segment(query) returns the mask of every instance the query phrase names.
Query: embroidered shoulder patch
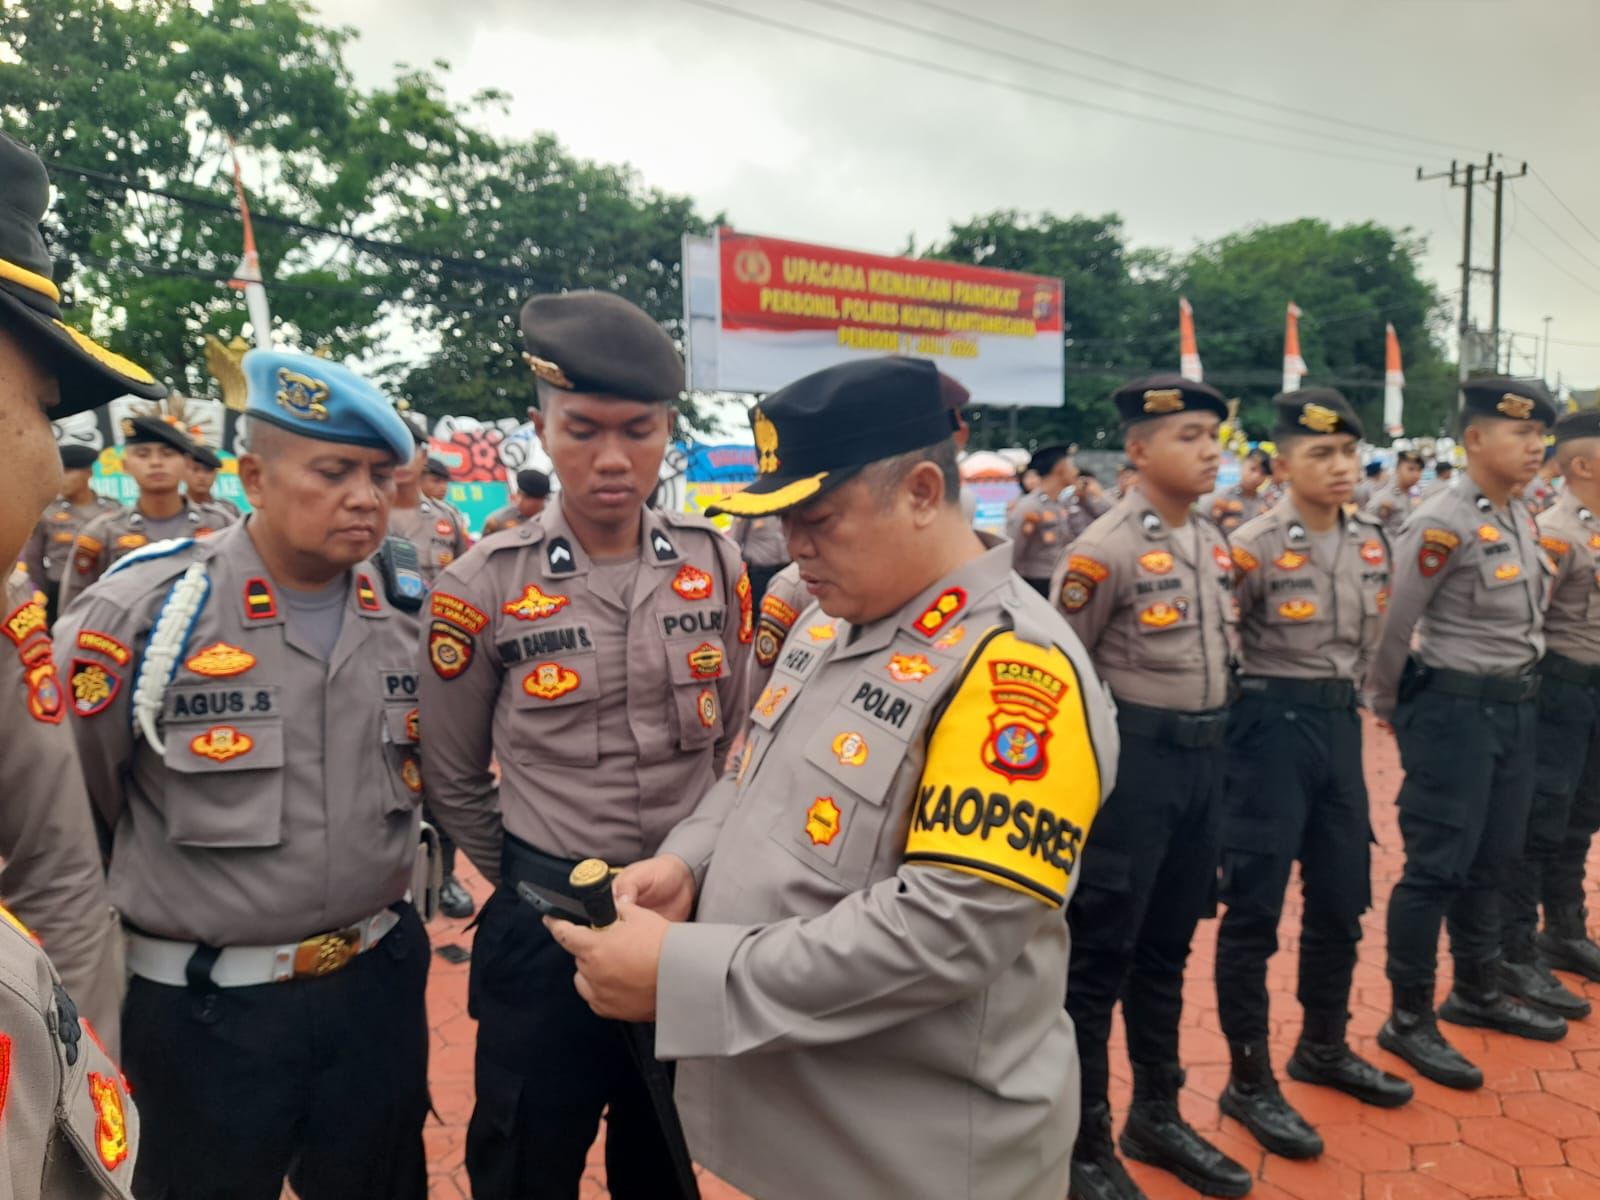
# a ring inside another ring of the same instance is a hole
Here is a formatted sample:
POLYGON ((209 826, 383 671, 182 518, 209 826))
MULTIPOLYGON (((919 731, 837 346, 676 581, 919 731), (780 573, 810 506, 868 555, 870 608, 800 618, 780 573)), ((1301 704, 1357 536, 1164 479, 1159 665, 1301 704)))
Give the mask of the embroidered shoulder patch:
POLYGON ((428 648, 429 661, 435 672, 441 679, 450 680, 462 674, 469 667, 473 653, 473 643, 456 627, 444 621, 435 620, 430 625, 428 648))
POLYGON ((110 659, 118 665, 125 665, 131 660, 131 652, 121 642, 107 634, 83 628, 78 635, 76 640, 77 648, 96 652, 110 659))
POLYGON ((796 610, 776 595, 769 593, 763 598, 759 613, 763 619, 769 619, 786 632, 792 627, 799 615, 796 610))
POLYGON ((1241 573, 1248 573, 1259 568, 1259 561, 1248 551, 1241 546, 1233 545, 1231 554, 1232 562, 1241 573))
POLYGON ((1550 554, 1558 558, 1565 556, 1571 549, 1570 543, 1555 537, 1546 535, 1539 538, 1539 545, 1550 554))
POLYGON ((430 616, 449 623, 470 634, 478 634, 489 623, 487 615, 467 601, 446 593, 433 591, 430 601, 430 616))
POLYGON ((74 712, 79 717, 92 717, 105 710, 114 701, 122 682, 121 677, 99 663, 81 658, 73 658, 69 676, 74 712))
POLYGON ((1430 527, 1423 530, 1421 546, 1418 553, 1419 570, 1424 577, 1431 577, 1439 572, 1447 561, 1449 556, 1460 543, 1460 537, 1449 531, 1430 527))
POLYGON ((95 1141, 98 1156, 107 1169, 114 1170, 128 1158, 129 1152, 126 1123, 121 1091, 116 1079, 91 1071, 86 1079, 96 1117, 95 1141))
POLYGON ((742 569, 735 588, 739 609, 739 619, 738 640, 740 644, 750 645, 753 637, 753 586, 750 581, 747 567, 742 569))

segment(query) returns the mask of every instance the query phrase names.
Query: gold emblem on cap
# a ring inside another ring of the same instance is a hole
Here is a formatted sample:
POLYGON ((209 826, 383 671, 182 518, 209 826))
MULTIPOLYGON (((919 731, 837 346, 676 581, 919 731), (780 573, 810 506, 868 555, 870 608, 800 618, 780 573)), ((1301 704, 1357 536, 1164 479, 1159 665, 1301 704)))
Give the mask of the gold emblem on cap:
POLYGON ((1146 390, 1143 395, 1143 411, 1148 414, 1167 414, 1183 411, 1184 405, 1182 390, 1177 388, 1146 390))
POLYGON ((537 378, 563 390, 574 390, 575 385, 559 366, 552 361, 524 352, 523 359, 537 378))
POLYGON ((1496 410, 1505 416, 1515 419, 1524 420, 1530 418, 1535 404, 1531 399, 1506 392, 1496 406, 1496 410))
POLYGON ((758 472, 763 475, 775 474, 780 464, 777 454, 779 442, 778 433, 775 426, 758 406, 754 411, 752 422, 754 438, 758 454, 758 472))
POLYGON ((1327 434, 1335 432, 1340 422, 1340 416, 1336 411, 1314 403, 1306 403, 1299 419, 1300 424, 1319 434, 1327 434))
POLYGON ((329 386, 324 382, 281 366, 276 373, 278 389, 275 395, 276 402, 293 415, 302 419, 322 421, 328 418, 326 403, 329 395, 329 386))

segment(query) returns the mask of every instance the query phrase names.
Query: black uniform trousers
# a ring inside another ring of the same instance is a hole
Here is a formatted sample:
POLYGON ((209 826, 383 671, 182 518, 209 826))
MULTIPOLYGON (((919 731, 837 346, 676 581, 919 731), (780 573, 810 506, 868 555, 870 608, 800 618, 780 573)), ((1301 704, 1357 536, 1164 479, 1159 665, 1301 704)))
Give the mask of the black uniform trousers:
POLYGON ((537 912, 503 885, 487 900, 477 926, 470 972, 469 1013, 479 1022, 476 1049, 476 1102, 467 1133, 466 1162, 475 1200, 575 1200, 603 1110, 607 1117, 605 1154, 609 1193, 620 1200, 656 1200, 672 1191, 673 1167, 647 1091, 634 1062, 623 1025, 597 1017, 574 989, 575 960, 552 939, 537 912))
POLYGON ((1538 705, 1535 785, 1523 854, 1510 869, 1505 890, 1503 944, 1507 958, 1520 962, 1532 962, 1540 903, 1549 911, 1581 912, 1584 904, 1584 874, 1591 841, 1600 824, 1600 679, 1586 684, 1542 673, 1538 705))
POLYGON ((1513 701, 1454 694, 1426 684, 1396 705, 1393 721, 1405 776, 1397 801, 1405 858, 1402 876, 1393 889, 1387 912, 1388 976, 1395 988, 1433 987, 1440 922, 1447 922, 1457 976, 1478 972, 1499 959, 1501 938, 1500 895, 1509 866, 1521 855, 1534 785, 1536 705, 1532 699, 1513 701))
POLYGON ((1121 999, 1130 1060, 1136 1067, 1177 1065, 1184 971, 1195 927, 1214 907, 1217 863, 1217 829, 1226 758, 1224 746, 1185 747, 1129 728, 1129 705, 1119 715, 1121 746, 1117 784, 1096 819, 1084 850, 1080 882, 1067 910, 1072 942, 1065 1008, 1075 1024, 1084 1105, 1106 1104, 1109 1073, 1107 1049, 1114 1006, 1121 999))
POLYGON ((752 590, 752 607, 759 609, 771 580, 788 565, 787 563, 774 565, 746 563, 752 590))
POLYGON ((1023 577, 1025 582, 1047 600, 1051 599, 1050 582, 1049 577, 1023 577))
POLYGON ((123 1011, 124 1069, 143 1124, 133 1193, 141 1200, 279 1200, 287 1176, 301 1200, 425 1200, 428 1191, 422 1127, 430 1105, 427 1084, 429 1036, 424 1004, 430 945, 419 917, 409 903, 383 941, 336 972, 323 977, 233 988, 191 989, 132 978, 123 1011))
POLYGON ((1361 726, 1353 701, 1341 707, 1324 707, 1246 691, 1230 710, 1227 791, 1223 806, 1220 899, 1227 908, 1220 923, 1215 968, 1220 1024, 1230 1043, 1258 1043, 1269 1035, 1268 961, 1278 948, 1277 931, 1294 862, 1300 861, 1303 904, 1297 996, 1305 1012, 1319 1015, 1319 1028, 1344 1028, 1363 915, 1370 904, 1370 823, 1363 771, 1361 726))

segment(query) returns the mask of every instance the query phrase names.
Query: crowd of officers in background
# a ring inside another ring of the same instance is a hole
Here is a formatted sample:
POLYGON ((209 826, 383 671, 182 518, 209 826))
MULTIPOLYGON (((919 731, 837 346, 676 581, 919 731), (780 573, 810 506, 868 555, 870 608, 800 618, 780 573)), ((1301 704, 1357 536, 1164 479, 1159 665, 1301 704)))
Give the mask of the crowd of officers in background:
POLYGON ((1422 1076, 1456 1089, 1483 1083, 1437 1022, 1555 1041, 1590 1009, 1554 969, 1600 980, 1583 901, 1584 867, 1600 804, 1600 412, 1562 415, 1541 385, 1490 377, 1463 386, 1463 473, 1414 498, 1420 464, 1403 454, 1390 480, 1361 466, 1361 422, 1337 390, 1310 387, 1274 398, 1276 456, 1247 458, 1239 487, 1216 493, 1224 399, 1206 384, 1155 373, 1115 392, 1128 462, 1107 490, 1058 446, 1037 451, 1004 540, 978 531, 958 467, 966 392, 926 361, 874 357, 807 375, 751 409, 758 479, 717 502, 735 533, 652 504, 684 375, 677 348, 641 309, 601 292, 533 297, 521 311, 535 427, 561 483, 530 471, 475 545, 445 495, 448 473, 379 388, 338 363, 278 350, 246 355, 248 441, 237 463, 248 519, 214 498, 215 455, 155 409, 122 431, 136 503, 106 507, 88 486, 92 457, 52 443, 48 419, 164 389, 144 370, 66 329, 38 225, 49 193, 37 158, 0 135, 0 412, 21 431, 0 549, 24 563, 10 582, 0 750, 0 892, 18 915, 0 926, 0 1138, 18 1195, 277 1200, 287 1179, 303 1200, 425 1197, 429 942, 417 909, 474 912, 450 862, 457 844, 493 888, 475 927, 468 1000, 478 1043, 465 1160, 475 1197, 576 1196, 603 1115, 609 1191, 621 1200, 694 1193, 684 1152, 761 1200, 880 1195, 1138 1200, 1123 1156, 1167 1170, 1206 1195, 1245 1196, 1253 1177, 1181 1116, 1183 975, 1197 924, 1222 907, 1214 979, 1232 1067, 1219 1104, 1272 1154, 1315 1158, 1323 1140, 1282 1094, 1269 1053, 1268 969, 1293 868, 1304 888, 1297 995, 1303 1024, 1286 1073, 1384 1108, 1406 1104, 1412 1085, 1356 1054, 1347 1035, 1351 982, 1372 880, 1361 706, 1400 744, 1405 868, 1388 903, 1387 969, 1394 999, 1378 1043, 1422 1076), (575 898, 574 869, 591 857, 612 864, 618 922, 602 932, 540 915, 527 895, 575 898), (1133 1098, 1114 1141, 1108 1043, 1122 1006, 1133 1098), (678 1071, 673 1099, 620 1021, 678 1071), (1435 1008, 1439 927, 1455 959, 1448 996, 1435 1008))

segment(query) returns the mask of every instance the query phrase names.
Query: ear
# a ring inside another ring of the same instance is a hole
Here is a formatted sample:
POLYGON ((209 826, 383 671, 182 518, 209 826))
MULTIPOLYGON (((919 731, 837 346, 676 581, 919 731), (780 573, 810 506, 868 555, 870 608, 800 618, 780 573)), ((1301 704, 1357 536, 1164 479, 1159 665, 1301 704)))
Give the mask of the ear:
POLYGON ((931 522, 945 505, 943 471, 933 462, 922 462, 912 469, 901 483, 901 488, 909 500, 917 525, 923 526, 931 522))
POLYGON ((545 440, 546 414, 541 408, 530 407, 528 411, 528 418, 536 436, 543 445, 545 440))
POLYGON ((260 509, 264 507, 262 502, 263 486, 266 467, 262 460, 254 454, 247 453, 238 458, 238 473, 242 488, 253 509, 260 509))

